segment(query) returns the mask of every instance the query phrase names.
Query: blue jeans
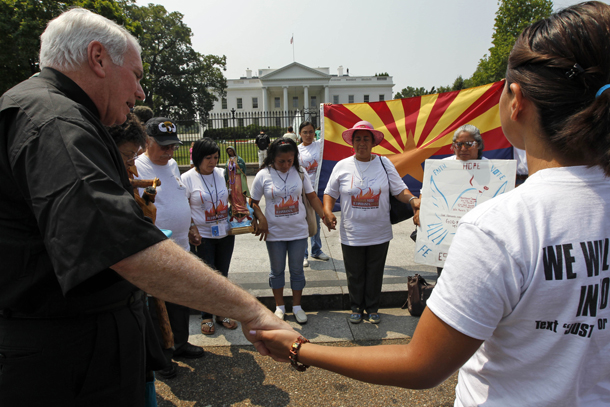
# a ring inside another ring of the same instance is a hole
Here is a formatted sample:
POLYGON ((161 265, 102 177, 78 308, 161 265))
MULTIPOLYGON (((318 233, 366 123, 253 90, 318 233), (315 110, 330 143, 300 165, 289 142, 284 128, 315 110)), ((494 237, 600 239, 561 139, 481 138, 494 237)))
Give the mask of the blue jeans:
MULTIPOLYGON (((313 236, 310 238, 311 244, 312 256, 314 257, 319 256, 322 252, 321 248, 322 244, 320 234, 321 230, 320 225, 320 218, 318 214, 316 212, 316 219, 318 227, 317 229, 317 233, 313 236)), ((308 253, 307 246, 306 244, 304 258, 307 259, 308 257, 308 253)))
MULTIPOLYGON (((191 245, 191 251, 195 254, 209 266, 220 272, 224 276, 227 278, 235 242, 235 236, 231 235, 218 239, 202 238, 202 243, 197 247, 191 245)), ((208 319, 212 318, 212 315, 206 312, 202 312, 202 319, 208 319)))
POLYGON ((269 284, 272 289, 277 289, 285 287, 285 278, 286 256, 288 254, 288 261, 290 276, 291 289, 298 291, 303 289, 306 283, 303 268, 303 258, 307 245, 307 238, 290 241, 267 241, 266 243, 270 262, 271 270, 269 277, 269 284))

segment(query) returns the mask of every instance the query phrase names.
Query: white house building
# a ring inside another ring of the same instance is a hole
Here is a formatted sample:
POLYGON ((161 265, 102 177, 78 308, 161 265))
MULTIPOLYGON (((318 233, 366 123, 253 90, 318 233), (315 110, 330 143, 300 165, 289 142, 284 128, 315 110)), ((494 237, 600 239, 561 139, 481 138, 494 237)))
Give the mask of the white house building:
POLYGON ((253 76, 250 69, 246 70, 246 76, 238 79, 227 79, 227 96, 216 102, 213 109, 210 113, 228 113, 235 108, 234 112, 265 112, 302 110, 306 108, 318 108, 320 103, 330 103, 337 104, 370 102, 388 100, 392 99, 394 83, 391 76, 350 76, 348 72, 344 73, 343 66, 338 67, 337 74, 330 74, 329 67, 311 68, 297 62, 295 62, 278 69, 258 69, 258 76, 253 76))

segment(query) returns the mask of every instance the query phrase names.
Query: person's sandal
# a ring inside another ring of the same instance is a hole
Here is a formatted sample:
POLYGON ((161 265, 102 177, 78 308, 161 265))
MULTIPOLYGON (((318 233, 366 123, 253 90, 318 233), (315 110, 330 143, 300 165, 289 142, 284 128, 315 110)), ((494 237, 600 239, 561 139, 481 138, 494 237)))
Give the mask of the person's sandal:
POLYGON ((362 322, 362 314, 358 313, 352 313, 348 318, 350 323, 355 324, 362 322))
POLYGON ((219 319, 221 318, 216 318, 216 323, 222 324, 221 325, 225 328, 231 330, 237 329, 238 325, 236 321, 229 318, 225 318, 219 319))
POLYGON ((215 332, 215 328, 213 320, 209 319, 211 320, 207 321, 202 320, 201 323, 201 333, 205 335, 213 335, 215 332))

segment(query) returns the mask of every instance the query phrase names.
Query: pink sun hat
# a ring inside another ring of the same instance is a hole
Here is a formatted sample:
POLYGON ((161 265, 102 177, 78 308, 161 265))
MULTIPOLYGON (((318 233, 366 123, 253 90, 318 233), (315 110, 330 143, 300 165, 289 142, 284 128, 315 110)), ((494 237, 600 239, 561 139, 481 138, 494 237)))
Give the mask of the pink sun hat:
POLYGON ((384 138, 384 134, 380 131, 374 129, 371 123, 367 121, 360 121, 353 125, 353 127, 344 131, 342 134, 344 141, 351 146, 353 146, 353 132, 360 130, 365 130, 370 131, 374 138, 373 142, 374 141, 373 145, 375 146, 381 143, 384 138))

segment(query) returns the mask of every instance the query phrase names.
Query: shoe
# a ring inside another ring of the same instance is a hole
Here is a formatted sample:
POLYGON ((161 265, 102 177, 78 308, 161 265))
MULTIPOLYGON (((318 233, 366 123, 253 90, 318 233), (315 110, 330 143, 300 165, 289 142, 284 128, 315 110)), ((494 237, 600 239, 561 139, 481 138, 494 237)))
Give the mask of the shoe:
POLYGON ((294 313, 294 315, 296 320, 299 324, 303 324, 307 323, 308 318, 304 311, 301 309, 294 313))
POLYGON ((329 256, 322 252, 320 254, 312 256, 314 258, 320 260, 327 261, 331 258, 329 256))
POLYGON ((369 315, 369 322, 373 324, 379 324, 381 319, 378 313, 373 313, 369 315))
POLYGON ((305 258, 303 262, 303 267, 305 268, 310 266, 308 261, 309 260, 305 258))
POLYGON ((212 319, 210 319, 206 321, 202 320, 201 323, 201 333, 205 335, 213 335, 215 332, 215 327, 214 323, 212 319))
POLYGON ((349 322, 353 324, 357 324, 361 322, 362 320, 362 314, 358 313, 352 313, 349 317, 349 322))
POLYGON ((169 366, 161 370, 156 371, 156 375, 164 379, 170 379, 176 377, 177 375, 176 363, 172 362, 170 362, 169 366))
POLYGON ((174 352, 174 358, 178 358, 195 359, 205 356, 205 353, 202 347, 197 346, 190 344, 188 342, 179 349, 174 352))
POLYGON ((222 319, 217 317, 216 319, 216 323, 220 324, 225 328, 231 330, 235 330, 238 326, 238 325, 236 321, 229 318, 222 318, 222 319))
POLYGON ((284 320, 285 316, 285 313, 279 308, 277 308, 274 313, 276 316, 282 320, 284 320))

